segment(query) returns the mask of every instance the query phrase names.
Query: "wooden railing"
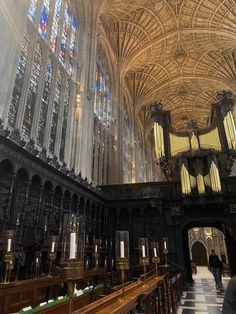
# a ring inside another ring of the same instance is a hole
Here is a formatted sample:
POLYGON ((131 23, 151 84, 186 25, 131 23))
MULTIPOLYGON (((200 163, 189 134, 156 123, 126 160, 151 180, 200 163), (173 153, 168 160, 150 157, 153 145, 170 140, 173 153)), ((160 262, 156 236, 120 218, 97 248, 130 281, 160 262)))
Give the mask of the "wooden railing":
MULTIPOLYGON (((0 284, 0 312, 5 314, 18 312, 21 309, 25 307, 30 306, 34 308, 43 302, 48 301, 48 299, 53 298, 50 294, 53 287, 57 287, 63 284, 66 284, 66 281, 64 281, 59 277, 41 277, 41 278, 12 282, 8 284, 0 284)), ((86 286, 86 281, 89 281, 93 286, 98 285, 102 283, 103 287, 101 291, 96 291, 92 290, 81 297, 80 306, 83 306, 97 299, 95 295, 107 293, 110 289, 107 285, 108 281, 110 285, 114 285, 119 283, 119 279, 116 272, 110 273, 106 273, 104 269, 99 270, 93 270, 85 272, 84 283, 83 282, 80 284, 86 286)), ((68 289, 65 289, 64 295, 66 295, 68 289)), ((63 305, 66 302, 62 302, 63 305)), ((77 309, 79 308, 75 307, 77 309)))
MULTIPOLYGON (((107 274, 102 270, 98 271, 90 271, 85 274, 86 279, 96 281, 98 285, 93 285, 93 288, 83 293, 82 295, 73 297, 72 302, 72 306, 73 314, 91 314, 95 313, 100 314, 112 313, 117 314, 124 314, 134 312, 151 314, 152 313, 169 314, 176 313, 185 283, 184 273, 180 273, 170 278, 168 272, 164 275, 156 277, 153 271, 149 272, 145 281, 143 275, 137 280, 125 286, 125 296, 123 299, 121 289, 106 295, 111 290, 106 287, 107 281, 114 286, 120 283, 120 279, 116 272, 107 274)), ((47 303, 43 306, 38 306, 41 302, 48 301, 47 290, 50 286, 60 285, 62 282, 59 277, 53 277, 49 278, 45 277, 39 279, 14 282, 6 285, 0 284, 0 313, 6 314, 16 312, 25 307, 30 305, 32 309, 26 312, 28 314, 34 313, 45 314, 66 314, 69 310, 69 298, 65 296, 62 300, 54 299, 51 303, 47 303)))
POLYGON ((125 296, 122 298, 122 290, 113 293, 74 312, 73 314, 124 314, 136 312, 140 313, 151 314, 157 313, 166 314, 177 313, 177 309, 180 301, 184 285, 184 278, 183 274, 178 274, 169 279, 167 273, 166 275, 157 277, 154 275, 148 277, 146 281, 140 279, 137 281, 125 287, 125 296))

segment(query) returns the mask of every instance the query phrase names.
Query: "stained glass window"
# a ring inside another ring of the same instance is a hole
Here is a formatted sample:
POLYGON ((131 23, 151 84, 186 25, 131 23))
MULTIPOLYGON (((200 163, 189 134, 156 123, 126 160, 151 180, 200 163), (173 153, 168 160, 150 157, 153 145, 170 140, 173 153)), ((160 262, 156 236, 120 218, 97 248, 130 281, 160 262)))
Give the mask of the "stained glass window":
POLYGON ((94 109, 94 113, 97 114, 98 112, 98 107, 97 109, 99 97, 100 85, 99 75, 100 76, 99 70, 99 66, 100 65, 96 64, 96 68, 95 81, 95 96, 94 109))
POLYGON ((49 149, 50 153, 54 153, 56 138, 57 127, 58 121, 59 110, 60 104, 61 92, 62 80, 62 76, 60 71, 58 71, 57 75, 57 79, 55 89, 54 100, 52 118, 51 132, 50 136, 49 149))
POLYGON ((99 118, 102 122, 104 126, 108 127, 110 124, 111 117, 111 113, 112 97, 110 88, 107 75, 102 71, 101 72, 101 68, 98 63, 96 66, 96 73, 95 92, 95 96, 94 111, 95 113, 99 118))
POLYGON ((54 51, 55 53, 57 43, 58 35, 59 24, 60 20, 61 8, 62 0, 56 0, 54 12, 53 19, 52 29, 51 34, 50 43, 50 47, 53 53, 54 51))
POLYGON ((63 65, 65 65, 65 61, 67 48, 68 32, 70 23, 70 12, 67 3, 66 4, 66 5, 63 24, 62 38, 60 47, 59 60, 63 65))
POLYGON ((40 21, 39 28, 39 32, 43 39, 47 38, 46 37, 47 29, 48 18, 49 14, 49 10, 50 0, 44 0, 41 11, 40 21))
POLYGON ((76 30, 76 21, 73 17, 72 21, 72 25, 71 34, 70 42, 69 57, 68 69, 68 73, 71 75, 73 71, 73 66, 74 52, 75 46, 76 30))
POLYGON ((98 62, 96 65, 95 88, 95 93, 94 112, 95 116, 94 123, 94 139, 93 143, 94 145, 93 150, 97 157, 94 157, 93 162, 93 167, 91 172, 95 174, 95 169, 97 168, 96 179, 94 175, 94 177, 97 181, 98 184, 103 184, 107 183, 108 152, 109 150, 108 148, 110 144, 111 140, 110 131, 111 117, 112 97, 110 89, 109 79, 106 68, 102 68, 98 62))
POLYGON ((41 69, 42 55, 41 47, 39 43, 37 43, 36 46, 34 58, 31 70, 31 74, 29 84, 29 88, 27 97, 26 106, 23 122, 22 131, 22 135, 27 136, 25 137, 30 137, 31 130, 32 126, 34 113, 35 109, 36 100, 38 87, 39 78, 41 69))
POLYGON ((45 133, 46 123, 46 119, 48 111, 49 100, 51 91, 51 84, 52 80, 53 68, 52 61, 49 59, 47 63, 46 68, 45 78, 43 91, 42 100, 40 111, 40 115, 39 119, 38 130, 37 143, 41 146, 43 146, 45 133))
POLYGON ((64 159, 65 145, 66 139, 67 123, 68 119, 68 115, 70 100, 70 87, 68 81, 67 82, 65 91, 64 108, 63 117, 62 132, 61 137, 60 154, 60 160, 63 161, 64 159))
POLYGON ((35 21, 35 17, 37 5, 38 0, 31 0, 31 1, 28 12, 28 16, 33 23, 35 21))
POLYGON ((70 6, 73 1, 65 0, 28 0, 27 22, 30 26, 25 33, 21 49, 21 54, 18 62, 16 75, 11 102, 8 114, 8 125, 13 128, 22 125, 21 129, 21 133, 25 140, 30 138, 31 135, 36 136, 36 142, 38 147, 48 147, 48 151, 52 154, 59 153, 59 157, 62 162, 65 157, 65 149, 69 119, 68 115, 70 103, 73 99, 72 91, 74 91, 70 77, 74 74, 74 67, 76 40, 78 26, 77 21, 72 15, 70 6), (62 116, 62 120, 59 126, 59 111, 62 116), (49 54, 53 54, 48 60, 48 45, 50 50, 49 54), (46 131, 49 127, 49 131, 46 137, 46 131), (56 133, 61 126, 60 132, 56 133), (61 99, 63 90, 63 99, 61 99), (37 41, 38 35, 40 40, 37 41))
POLYGON ((133 160, 132 139, 132 133, 131 124, 127 109, 127 104, 125 96, 123 102, 124 103, 123 120, 123 179, 125 183, 129 183, 132 182, 133 160))
POLYGON ((13 91, 12 98, 9 110, 8 117, 8 124, 12 127, 16 126, 15 125, 18 111, 21 97, 25 73, 29 48, 30 38, 30 34, 28 29, 26 29, 21 48, 21 53, 18 64, 17 69, 15 81, 13 91))

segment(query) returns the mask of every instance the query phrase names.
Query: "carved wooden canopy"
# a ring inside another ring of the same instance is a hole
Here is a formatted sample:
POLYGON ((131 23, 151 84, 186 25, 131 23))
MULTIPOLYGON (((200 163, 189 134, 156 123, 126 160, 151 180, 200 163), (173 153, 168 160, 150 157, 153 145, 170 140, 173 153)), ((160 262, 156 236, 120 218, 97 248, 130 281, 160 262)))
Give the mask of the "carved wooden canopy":
POLYGON ((108 42, 130 92, 137 114, 154 101, 162 102, 165 110, 171 110, 172 125, 177 129, 184 129, 189 120, 196 120, 199 127, 207 127, 210 110, 210 104, 214 103, 216 93, 222 90, 230 90, 236 94, 236 72, 235 68, 236 36, 236 0, 101 0, 100 13, 100 25, 108 42))

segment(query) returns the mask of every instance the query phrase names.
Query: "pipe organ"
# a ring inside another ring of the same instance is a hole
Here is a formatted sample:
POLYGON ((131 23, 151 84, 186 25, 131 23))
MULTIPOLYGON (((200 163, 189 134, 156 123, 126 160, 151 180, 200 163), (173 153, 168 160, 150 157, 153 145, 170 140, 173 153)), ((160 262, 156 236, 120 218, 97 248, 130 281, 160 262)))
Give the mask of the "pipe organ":
POLYGON ((163 105, 155 103, 151 106, 150 110, 151 116, 154 121, 154 134, 155 150, 157 162, 162 168, 167 180, 180 180, 182 192, 185 196, 192 193, 204 194, 210 191, 217 193, 222 191, 220 177, 230 172, 226 163, 221 161, 227 158, 236 158, 236 127, 232 112, 233 106, 233 101, 231 93, 223 91, 217 95, 218 102, 212 105, 212 111, 210 125, 203 129, 199 129, 195 121, 188 121, 185 131, 177 131, 171 127, 171 118, 169 112, 163 110, 163 105), (220 159, 220 164, 217 160, 220 159))

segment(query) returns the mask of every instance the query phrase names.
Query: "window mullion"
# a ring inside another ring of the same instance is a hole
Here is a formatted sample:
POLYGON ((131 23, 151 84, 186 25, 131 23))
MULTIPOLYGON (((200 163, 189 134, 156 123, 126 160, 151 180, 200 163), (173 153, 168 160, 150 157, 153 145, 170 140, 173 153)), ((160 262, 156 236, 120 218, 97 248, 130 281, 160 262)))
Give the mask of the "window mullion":
POLYGON ((95 184, 98 184, 98 178, 97 174, 98 170, 98 163, 99 145, 99 139, 100 135, 99 134, 100 126, 100 122, 98 118, 96 116, 96 120, 97 119, 95 128, 94 133, 94 168, 93 166, 94 172, 94 177, 93 179, 95 184))
POLYGON ((70 45, 72 30, 72 17, 71 15, 70 22, 67 38, 67 49, 65 59, 65 68, 67 72, 68 70, 69 65, 70 49, 70 45))
POLYGON ((71 88, 70 98, 70 102, 68 114, 67 123, 66 139, 65 141, 64 156, 64 160, 68 165, 69 161, 69 158, 71 150, 72 137, 71 135, 73 131, 73 126, 76 121, 74 120, 74 116, 76 113, 74 109, 75 97, 75 92, 76 88, 75 84, 70 84, 71 88))
POLYGON ((103 184, 103 175, 104 171, 103 168, 105 153, 105 128, 104 124, 102 124, 102 128, 101 141, 100 160, 99 168, 100 172, 99 180, 100 184, 103 184))
MULTIPOLYGON (((48 152, 49 150, 49 143, 51 132, 52 115, 53 111, 54 104, 55 90, 56 83, 57 79, 57 75, 59 66, 60 65, 56 63, 58 62, 53 62, 53 72, 51 84, 51 92, 49 96, 48 110, 47 117, 46 127, 44 139, 44 147, 45 147, 48 152)), ((54 59, 53 57, 52 59, 54 59)))
POLYGON ((60 47, 62 39, 63 29, 64 18, 65 16, 66 1, 63 1, 62 4, 60 15, 60 21, 58 29, 58 35, 59 33, 58 39, 56 45, 55 54, 57 58, 58 58, 60 51, 60 47))
POLYGON ((63 120, 64 104, 65 94, 66 82, 65 77, 65 73, 63 73, 62 85, 61 90, 60 100, 59 109, 58 119, 57 126, 56 138, 55 143, 54 155, 58 157, 59 158, 60 147, 62 128, 63 120))
POLYGON ((52 29, 53 19, 55 7, 55 4, 56 0, 52 0, 50 1, 49 10, 49 15, 47 28, 46 41, 47 44, 49 48, 50 46, 50 41, 52 29))
POLYGON ((106 176, 107 170, 107 162, 108 146, 108 129, 105 128, 104 131, 104 162, 103 177, 103 184, 106 184, 107 182, 106 176))

